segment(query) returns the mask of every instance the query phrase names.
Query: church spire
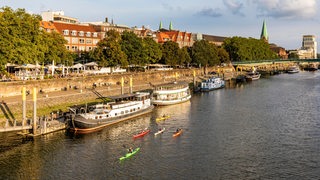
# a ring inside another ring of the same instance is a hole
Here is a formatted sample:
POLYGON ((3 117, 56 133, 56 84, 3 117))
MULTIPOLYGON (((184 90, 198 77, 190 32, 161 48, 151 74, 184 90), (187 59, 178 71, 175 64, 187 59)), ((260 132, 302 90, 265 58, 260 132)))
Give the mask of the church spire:
POLYGON ((269 40, 267 29, 266 22, 264 19, 263 23, 262 30, 261 34, 260 39, 264 39, 267 43, 269 40))
POLYGON ((162 21, 160 21, 159 28, 159 30, 163 29, 162 21))
POLYGON ((170 31, 173 30, 173 26, 171 20, 170 22, 169 29, 170 31))

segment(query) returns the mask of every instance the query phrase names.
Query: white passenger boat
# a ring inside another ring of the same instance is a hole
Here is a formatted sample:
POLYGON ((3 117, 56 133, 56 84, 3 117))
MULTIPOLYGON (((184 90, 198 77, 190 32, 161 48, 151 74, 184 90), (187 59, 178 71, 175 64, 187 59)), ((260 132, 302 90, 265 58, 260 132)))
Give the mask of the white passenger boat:
POLYGON ((87 133, 96 131, 101 129, 106 126, 120 122, 151 112, 154 107, 151 103, 150 93, 146 92, 139 92, 132 94, 127 94, 116 96, 108 97, 113 100, 112 102, 96 104, 87 108, 79 108, 81 109, 70 108, 71 111, 75 113, 75 115, 72 119, 70 123, 71 128, 70 129, 79 133, 87 133))
POLYGON ((200 85, 200 91, 210 91, 218 89, 225 87, 225 81, 218 77, 213 76, 210 78, 202 81, 200 85))
POLYGON ((287 70, 287 73, 291 74, 295 73, 299 73, 300 71, 299 67, 296 66, 292 66, 288 68, 290 69, 287 70))
POLYGON ((259 72, 253 71, 255 72, 251 72, 247 73, 246 78, 247 81, 251 81, 260 79, 261 74, 259 72))
POLYGON ((152 103, 155 105, 170 105, 185 102, 190 100, 191 99, 191 95, 188 83, 184 82, 174 82, 172 83, 163 84, 159 85, 155 85, 154 87, 152 99, 152 103))

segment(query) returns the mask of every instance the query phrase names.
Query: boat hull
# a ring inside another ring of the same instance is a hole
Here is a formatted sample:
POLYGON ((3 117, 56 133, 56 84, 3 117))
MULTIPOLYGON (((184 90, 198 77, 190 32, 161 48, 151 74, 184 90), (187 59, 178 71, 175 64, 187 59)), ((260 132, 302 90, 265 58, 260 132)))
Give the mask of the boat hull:
POLYGON ((201 88, 200 91, 205 92, 207 92, 215 90, 221 89, 225 87, 224 85, 221 86, 213 88, 201 88))
POLYGON ((191 99, 191 95, 188 95, 188 96, 181 98, 173 100, 154 100, 151 102, 155 105, 159 106, 163 106, 177 104, 185 102, 190 100, 191 99))
POLYGON ((100 119, 99 121, 95 120, 91 120, 83 118, 82 116, 78 115, 75 116, 74 120, 71 120, 70 130, 80 134, 84 134, 93 132, 98 131, 108 126, 118 123, 137 117, 151 112, 154 108, 153 104, 149 107, 133 113, 120 116, 111 118, 100 119))

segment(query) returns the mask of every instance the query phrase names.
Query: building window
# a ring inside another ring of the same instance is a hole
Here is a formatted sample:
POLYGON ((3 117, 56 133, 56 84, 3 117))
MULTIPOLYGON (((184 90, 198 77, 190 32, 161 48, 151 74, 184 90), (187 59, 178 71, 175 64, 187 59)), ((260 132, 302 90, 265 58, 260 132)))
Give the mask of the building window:
POLYGON ((69 35, 69 30, 63 30, 63 34, 65 35, 69 35))
POLYGON ((84 32, 82 31, 80 31, 79 34, 79 36, 84 36, 84 32))
POLYGON ((92 44, 92 40, 91 39, 87 39, 86 42, 86 44, 92 44))
POLYGON ((72 38, 72 44, 77 44, 78 42, 78 38, 72 38))
POLYGON ((84 46, 80 46, 79 49, 81 51, 85 51, 85 47, 84 46))
POLYGON ((94 43, 92 44, 96 45, 99 41, 100 40, 94 40, 94 43))
POLYGON ((97 37, 97 33, 95 31, 93 34, 93 37, 97 37))
POLYGON ((76 46, 72 46, 72 50, 75 51, 79 50, 78 49, 78 47, 76 46))
POLYGON ((72 32, 72 36, 76 36, 77 35, 77 31, 73 30, 72 32))
POLYGON ((91 32, 87 32, 86 35, 86 37, 90 37, 91 36, 91 32))
POLYGON ((70 46, 66 46, 66 49, 69 50, 70 50, 70 46))
POLYGON ((83 39, 79 39, 79 43, 82 44, 86 43, 85 42, 85 40, 83 39))

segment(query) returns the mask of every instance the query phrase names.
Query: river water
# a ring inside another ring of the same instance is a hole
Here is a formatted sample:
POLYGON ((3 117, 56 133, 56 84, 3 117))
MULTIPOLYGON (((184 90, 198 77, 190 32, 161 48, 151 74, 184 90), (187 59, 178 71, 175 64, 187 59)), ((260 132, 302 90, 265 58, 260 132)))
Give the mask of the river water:
POLYGON ((227 88, 205 93, 194 94, 190 102, 164 107, 156 107, 152 113, 105 129, 99 132, 85 135, 75 135, 62 131, 39 137, 32 141, 27 141, 13 133, 0 134, 0 179, 166 179, 320 179, 320 72, 301 72, 297 74, 283 74, 265 78, 249 83, 233 85, 227 88), (120 162, 118 158, 125 154, 128 147, 140 147, 141 149, 136 155, 124 161, 120 162), (134 140, 132 136, 147 127, 151 129, 151 133, 142 138, 134 140), (163 114, 170 114, 172 118, 157 123, 154 119, 163 114), (183 132, 181 136, 173 138, 172 133, 178 128, 182 128, 183 132), (153 134, 160 127, 165 127, 166 131, 155 138, 153 134))

